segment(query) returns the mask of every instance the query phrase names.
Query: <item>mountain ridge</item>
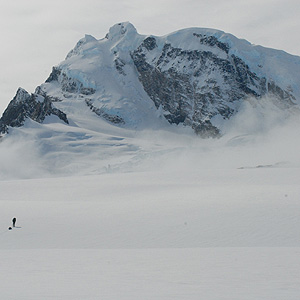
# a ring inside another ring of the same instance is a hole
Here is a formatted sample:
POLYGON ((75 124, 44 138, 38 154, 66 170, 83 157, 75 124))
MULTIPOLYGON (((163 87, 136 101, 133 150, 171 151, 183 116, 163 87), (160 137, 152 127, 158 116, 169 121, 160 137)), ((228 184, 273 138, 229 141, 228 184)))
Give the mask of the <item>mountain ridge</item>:
POLYGON ((42 124, 46 116, 55 115, 66 124, 76 124, 76 116, 81 114, 76 109, 76 103, 81 102, 100 118, 114 125, 132 129, 154 127, 158 128, 171 125, 190 127, 201 137, 219 137, 222 133, 222 127, 217 120, 226 121, 239 112, 239 107, 249 98, 267 97, 283 110, 299 108, 300 100, 300 81, 296 75, 300 73, 300 58, 281 51, 253 45, 224 32, 212 29, 192 28, 182 29, 161 37, 150 35, 140 35, 131 23, 123 22, 112 26, 106 36, 99 40, 89 35, 81 39, 67 55, 65 60, 53 68, 47 80, 36 89, 32 95, 20 88, 0 119, 0 132, 7 133, 10 127, 22 127, 27 117, 42 124))

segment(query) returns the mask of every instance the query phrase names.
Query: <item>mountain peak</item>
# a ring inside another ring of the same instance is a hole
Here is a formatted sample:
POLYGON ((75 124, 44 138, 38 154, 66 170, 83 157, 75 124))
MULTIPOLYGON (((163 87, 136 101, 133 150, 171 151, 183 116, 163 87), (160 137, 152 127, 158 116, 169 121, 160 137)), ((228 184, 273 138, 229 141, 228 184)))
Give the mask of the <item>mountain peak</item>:
POLYGON ((85 37, 84 37, 78 41, 74 49, 73 49, 67 54, 66 59, 70 59, 69 58, 75 55, 77 55, 82 52, 81 51, 84 45, 89 44, 87 43, 97 42, 97 39, 90 35, 86 34, 85 37))
POLYGON ((137 31, 135 27, 129 22, 123 22, 116 24, 109 29, 109 33, 106 36, 107 39, 112 40, 117 40, 126 35, 135 34, 137 33, 137 31))
POLYGON ((22 126, 27 117, 42 123, 47 115, 56 115, 67 124, 81 123, 83 111, 91 113, 90 117, 104 120, 115 126, 130 128, 142 128, 179 125, 190 127, 198 134, 204 137, 219 136, 226 122, 237 113, 244 102, 251 98, 259 100, 266 96, 273 99, 277 106, 287 110, 299 107, 300 101, 299 76, 300 58, 277 51, 255 46, 221 31, 197 28, 183 29, 161 37, 150 35, 146 36, 139 34, 133 25, 127 21, 113 25, 104 39, 98 40, 91 36, 87 35, 79 41, 73 50, 68 54, 67 59, 54 68, 46 82, 37 88, 36 93, 31 95, 20 88, 4 116, 0 120, 0 132, 7 132, 8 126, 22 126), (17 108, 15 102, 21 102, 17 108))

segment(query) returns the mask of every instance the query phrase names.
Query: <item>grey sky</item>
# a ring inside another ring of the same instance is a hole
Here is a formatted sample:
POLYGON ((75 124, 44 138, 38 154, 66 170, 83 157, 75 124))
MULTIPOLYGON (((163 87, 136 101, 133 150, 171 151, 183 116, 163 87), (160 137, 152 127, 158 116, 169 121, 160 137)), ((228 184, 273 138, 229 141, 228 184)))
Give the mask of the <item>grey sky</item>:
POLYGON ((29 92, 33 92, 36 86, 44 82, 51 71, 53 65, 56 65, 64 59, 68 51, 72 49, 79 39, 89 33, 98 39, 103 38, 111 26, 122 21, 130 21, 141 34, 163 35, 179 29, 191 27, 202 27, 219 29, 249 41, 254 44, 283 50, 292 54, 300 55, 300 40, 298 34, 300 27, 300 0, 250 0, 246 1, 236 0, 201 0, 185 0, 180 3, 174 0, 112 0, 108 1, 98 0, 87 0, 83 1, 73 0, 18 0, 10 1, 0 0, 0 24, 1 38, 0 57, 1 61, 0 78, 0 114, 4 110, 20 85, 29 92))

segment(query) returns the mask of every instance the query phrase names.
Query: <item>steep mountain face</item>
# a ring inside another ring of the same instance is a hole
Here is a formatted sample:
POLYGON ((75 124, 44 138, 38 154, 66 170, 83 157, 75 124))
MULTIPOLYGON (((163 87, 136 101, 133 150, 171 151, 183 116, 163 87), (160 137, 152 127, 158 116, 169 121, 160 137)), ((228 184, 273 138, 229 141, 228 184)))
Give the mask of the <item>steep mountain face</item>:
POLYGON ((250 97, 260 98, 268 96, 284 110, 299 106, 300 92, 300 58, 283 52, 252 45, 246 41, 238 39, 231 35, 217 30, 194 28, 186 29, 161 37, 139 35, 131 23, 120 23, 112 27, 104 39, 98 40, 90 36, 81 39, 62 63, 55 67, 46 82, 37 88, 32 96, 20 88, 0 119, 0 129, 2 133, 8 132, 9 126, 15 127, 22 126, 26 118, 42 123, 47 115, 55 115, 67 124, 70 120, 75 124, 77 117, 81 115, 80 107, 87 107, 100 118, 117 126, 132 128, 162 127, 171 124, 189 126, 202 137, 217 137, 223 132, 220 120, 227 120, 237 113, 242 103, 250 97))
POLYGON ((208 45, 213 48, 217 48, 222 53, 215 54, 211 51, 191 50, 184 50, 165 43, 162 49, 155 54, 155 60, 153 60, 153 53, 157 47, 155 38, 147 38, 132 54, 133 61, 139 73, 139 78, 149 96, 154 102, 157 107, 162 106, 165 112, 165 116, 170 123, 189 125, 202 135, 218 135, 219 129, 211 125, 211 120, 214 116, 219 115, 228 120, 236 111, 236 103, 249 96, 261 97, 269 93, 278 98, 288 107, 292 105, 293 95, 289 92, 282 89, 272 81, 268 82, 266 78, 257 76, 243 60, 233 54, 229 55, 229 44, 219 42, 216 38, 209 36, 194 33, 195 37, 199 38, 199 44, 208 45))

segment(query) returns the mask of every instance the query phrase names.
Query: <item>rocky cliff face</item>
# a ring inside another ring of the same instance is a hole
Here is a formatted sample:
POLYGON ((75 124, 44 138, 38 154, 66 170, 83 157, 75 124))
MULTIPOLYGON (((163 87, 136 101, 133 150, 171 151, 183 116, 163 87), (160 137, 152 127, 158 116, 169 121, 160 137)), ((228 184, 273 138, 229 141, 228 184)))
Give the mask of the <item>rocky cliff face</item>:
POLYGON ((47 115, 56 115, 67 124, 69 117, 74 118, 74 109, 70 110, 70 102, 76 103, 81 102, 88 107, 98 116, 115 125, 129 128, 158 122, 158 118, 163 118, 170 124, 189 126, 202 137, 218 137, 223 130, 214 122, 215 118, 228 119, 238 112, 241 103, 250 97, 260 98, 267 95, 275 99, 277 104, 283 109, 289 109, 299 105, 300 93, 300 79, 294 75, 300 73, 300 58, 275 50, 254 46, 249 43, 219 31, 195 28, 179 31, 164 37, 145 36, 139 35, 130 23, 121 23, 112 27, 106 37, 99 41, 89 35, 78 42, 76 46, 68 55, 65 61, 55 67, 46 82, 37 88, 35 93, 31 95, 20 88, 0 119, 0 132, 7 132, 9 126, 14 127, 22 126, 26 118, 42 123, 47 115), (73 115, 69 116, 69 110, 73 115))
POLYGON ((223 52, 221 57, 209 51, 193 50, 184 50, 166 43, 153 60, 153 52, 158 48, 155 37, 146 38, 132 54, 132 58, 139 74, 139 78, 145 90, 157 107, 162 107, 166 113, 165 116, 170 123, 182 123, 193 128, 196 132, 203 136, 217 136, 221 132, 218 128, 212 125, 211 120, 214 116, 218 115, 225 119, 229 119, 237 111, 234 104, 248 97, 260 97, 269 94, 280 99, 285 107, 290 107, 293 103, 294 96, 289 92, 282 89, 272 81, 268 82, 266 78, 257 76, 242 59, 234 55, 229 55, 229 45, 220 42, 214 37, 193 34, 199 39, 199 46, 204 44, 218 49, 223 52))
POLYGON ((4 112, 0 121, 0 130, 3 134, 8 132, 8 127, 22 127, 27 117, 39 123, 41 123, 45 120, 46 116, 54 115, 56 116, 67 124, 68 124, 68 120, 66 115, 58 109, 52 106, 52 101, 49 97, 38 94, 30 94, 22 88, 19 88, 15 96, 8 106, 4 112))

